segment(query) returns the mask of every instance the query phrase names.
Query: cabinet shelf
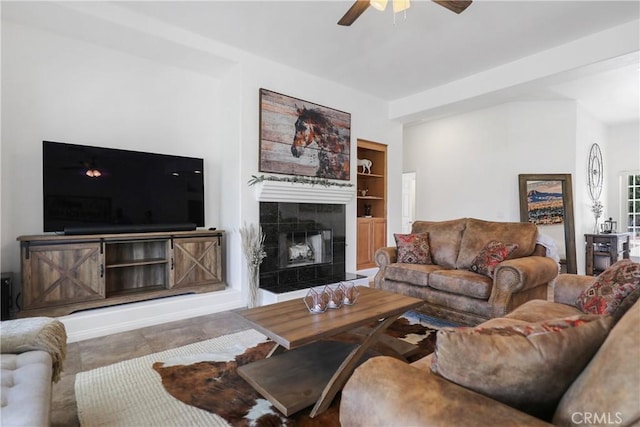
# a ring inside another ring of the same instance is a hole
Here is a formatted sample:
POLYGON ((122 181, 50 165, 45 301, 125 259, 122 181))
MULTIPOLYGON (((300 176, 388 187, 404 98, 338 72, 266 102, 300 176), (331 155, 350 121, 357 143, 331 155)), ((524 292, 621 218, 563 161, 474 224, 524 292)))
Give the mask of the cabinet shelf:
POLYGON ((153 286, 148 286, 133 288, 122 289, 108 293, 108 297, 112 297, 133 295, 152 292, 157 291, 164 291, 166 288, 160 285, 155 285, 153 286))
POLYGON ((595 251, 594 250, 593 255, 596 256, 610 257, 610 253, 608 252, 595 251))
POLYGON ((380 174, 376 174, 372 173, 370 174, 358 172, 357 174, 358 178, 385 178, 385 176, 380 174))
POLYGON ((373 196, 357 196, 358 199, 367 200, 384 200, 384 198, 383 197, 373 196))
POLYGON ((165 264, 169 262, 169 260, 164 258, 153 258, 151 259, 146 259, 126 261, 109 264, 105 266, 107 269, 114 268, 120 268, 138 266, 150 265, 161 264, 165 264))

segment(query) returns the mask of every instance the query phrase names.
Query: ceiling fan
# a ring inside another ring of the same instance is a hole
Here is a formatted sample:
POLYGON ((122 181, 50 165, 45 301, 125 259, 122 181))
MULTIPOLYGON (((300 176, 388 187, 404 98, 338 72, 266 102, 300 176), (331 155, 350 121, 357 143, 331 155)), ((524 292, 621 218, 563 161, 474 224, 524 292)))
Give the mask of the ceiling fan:
MULTIPOLYGON (((377 9, 382 10, 386 7, 387 0, 357 0, 338 22, 338 25, 347 26, 352 25, 359 16, 370 6, 372 6, 377 9)), ((458 14, 464 11, 472 2, 471 0, 431 0, 436 3, 458 14)), ((409 8, 409 0, 392 0, 395 13, 409 8)))

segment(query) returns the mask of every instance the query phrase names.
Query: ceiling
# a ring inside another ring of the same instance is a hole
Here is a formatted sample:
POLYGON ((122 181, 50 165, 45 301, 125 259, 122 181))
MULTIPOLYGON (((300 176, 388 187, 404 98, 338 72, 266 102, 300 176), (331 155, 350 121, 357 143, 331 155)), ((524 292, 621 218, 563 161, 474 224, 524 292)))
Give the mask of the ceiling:
MULTIPOLYGON (((139 14, 318 76, 389 101, 400 99, 522 58, 640 18, 640 1, 575 1, 475 0, 467 10, 458 15, 430 1, 413 0, 410 9, 394 16, 389 7, 383 13, 370 7, 351 27, 337 26, 337 22, 351 5, 353 1, 117 1, 118 6, 139 14)), ((576 99, 597 117, 607 123, 637 120, 640 115, 639 63, 637 55, 633 62, 544 88, 545 97, 557 99, 576 99)))

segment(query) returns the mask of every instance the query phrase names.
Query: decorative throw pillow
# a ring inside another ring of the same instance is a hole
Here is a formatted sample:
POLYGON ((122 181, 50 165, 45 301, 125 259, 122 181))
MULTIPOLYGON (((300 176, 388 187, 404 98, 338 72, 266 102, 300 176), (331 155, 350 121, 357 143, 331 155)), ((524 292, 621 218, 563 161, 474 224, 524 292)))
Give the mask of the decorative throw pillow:
POLYGON ((435 373, 451 381, 543 419, 549 419, 563 394, 588 363, 605 339, 612 324, 612 316, 579 315, 565 318, 533 323, 513 319, 510 325, 492 328, 477 327, 473 328, 443 328, 438 333, 431 369, 435 373))
POLYGON ((514 243, 510 244, 505 244, 497 240, 493 240, 488 242, 473 261, 469 269, 474 272, 482 274, 487 276, 493 278, 495 269, 499 263, 508 258, 510 254, 518 248, 518 245, 514 243))
POLYGON ((418 233, 414 234, 394 234, 397 248, 397 263, 423 264, 432 264, 432 262, 428 240, 428 233, 418 233))
MULTIPOLYGON (((640 288, 640 263, 635 263, 628 259, 623 259, 613 264, 598 276, 595 282, 589 287, 581 292, 576 301, 576 307, 585 313, 594 314, 609 314, 618 316, 616 312, 625 299, 636 290, 640 288)), ((623 305, 627 308, 628 304, 623 305)))

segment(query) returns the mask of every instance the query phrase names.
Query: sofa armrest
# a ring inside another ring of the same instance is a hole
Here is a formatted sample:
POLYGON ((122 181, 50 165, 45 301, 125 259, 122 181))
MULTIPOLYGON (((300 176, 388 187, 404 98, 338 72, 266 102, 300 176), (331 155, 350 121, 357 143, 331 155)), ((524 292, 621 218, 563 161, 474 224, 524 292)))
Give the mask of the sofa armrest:
POLYGON ((487 426, 487 420, 491 420, 491 426, 549 426, 549 424, 490 398, 457 385, 430 372, 419 369, 399 360, 389 357, 382 356, 372 358, 357 368, 343 389, 340 407, 340 421, 342 426, 468 426, 487 426))
POLYGON ((377 250, 374 256, 375 262, 379 269, 374 278, 373 285, 374 287, 379 289, 383 288, 383 284, 385 279, 386 267, 391 264, 396 262, 397 258, 397 248, 394 246, 390 247, 384 247, 377 250))
POLYGON ((49 353, 53 362, 53 374, 52 379, 55 383, 60 379, 60 375, 63 369, 64 360, 66 356, 67 338, 66 330, 64 324, 57 319, 46 317, 32 317, 4 321, 0 322, 0 348, 3 353, 10 353, 17 354, 37 350, 45 351, 49 353))
POLYGON ((0 425, 16 427, 23 426, 51 426, 50 421, 52 386, 51 378, 53 372, 51 356, 45 351, 28 351, 17 354, 3 353, 1 374, 2 380, 2 407, 0 413, 0 425))
POLYGON ((575 306, 575 302, 582 291, 594 283, 597 277, 584 275, 570 274, 560 274, 556 280, 554 292, 554 302, 575 306))
POLYGON ((381 268, 385 266, 396 262, 397 258, 397 247, 384 247, 378 249, 375 254, 374 259, 377 266, 381 268))
POLYGON ((547 284, 553 280, 558 274, 558 264, 552 259, 547 257, 533 256, 507 260, 500 263, 496 268, 494 278, 494 294, 497 290, 503 292, 516 293, 531 289, 543 284, 547 284))

